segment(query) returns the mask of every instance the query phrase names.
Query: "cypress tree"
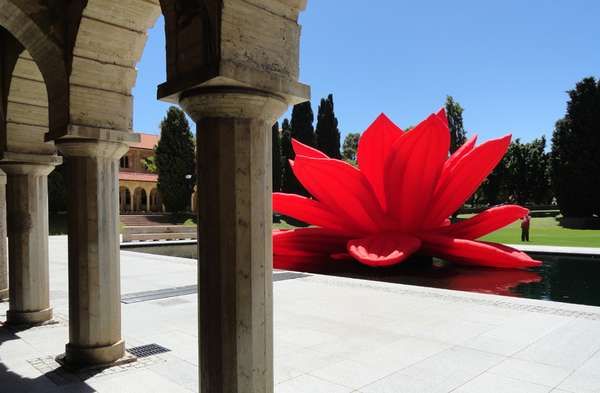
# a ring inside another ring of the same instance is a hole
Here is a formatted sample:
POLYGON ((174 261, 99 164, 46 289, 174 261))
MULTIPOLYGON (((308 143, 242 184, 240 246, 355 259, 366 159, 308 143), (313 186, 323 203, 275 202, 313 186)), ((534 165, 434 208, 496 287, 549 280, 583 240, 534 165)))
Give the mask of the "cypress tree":
POLYGON ((292 118, 290 123, 286 118, 282 124, 281 154, 284 161, 283 168, 282 191, 287 193, 291 193, 309 196, 308 192, 304 188, 296 178, 289 164, 289 160, 295 158, 291 140, 293 138, 304 144, 315 147, 315 138, 313 124, 314 117, 311 106, 309 101, 295 105, 292 111, 292 118))
POLYGON ((295 154, 293 149, 292 142, 293 132, 289 121, 285 119, 282 124, 281 145, 282 171, 282 177, 281 190, 286 193, 290 193, 309 196, 304 187, 299 182, 295 176, 289 162, 295 158, 295 154))
POLYGON ((184 211, 189 207, 191 195, 195 184, 195 147, 189 124, 183 111, 175 107, 170 107, 165 118, 161 121, 161 137, 155 151, 155 160, 158 173, 158 183, 157 187, 167 211, 175 213, 184 211))
POLYGON ((327 98, 321 100, 318 111, 316 130, 316 142, 317 148, 331 158, 341 159, 340 148, 340 133, 338 127, 338 121, 334 112, 333 94, 329 94, 327 98))
POLYGON ((552 184, 558 204, 564 216, 579 217, 590 217, 594 214, 600 214, 600 161, 597 156, 600 151, 600 82, 592 77, 582 79, 573 90, 569 91, 569 100, 565 117, 557 122, 553 133, 551 157, 551 174, 552 184))
POLYGON ((290 125, 292 131, 291 136, 300 142, 309 146, 315 147, 315 137, 313 123, 314 117, 310 101, 307 101, 302 103, 298 104, 293 107, 290 125))
POLYGON ((447 116, 451 139, 450 148, 450 154, 454 153, 460 146, 466 142, 466 133, 464 129, 462 116, 463 110, 459 103, 454 100, 452 96, 447 96, 445 107, 447 116))
POLYGON ((281 191, 282 173, 282 161, 280 145, 280 137, 279 124, 277 121, 272 128, 272 182, 273 192, 277 192, 281 191))

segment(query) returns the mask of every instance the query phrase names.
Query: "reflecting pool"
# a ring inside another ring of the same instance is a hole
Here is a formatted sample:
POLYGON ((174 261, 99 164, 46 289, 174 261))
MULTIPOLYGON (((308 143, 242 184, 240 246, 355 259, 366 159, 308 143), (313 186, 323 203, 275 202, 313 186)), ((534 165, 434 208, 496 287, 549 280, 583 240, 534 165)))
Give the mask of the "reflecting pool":
MULTIPOLYGON (((600 306, 600 257, 547 254, 531 254, 533 258, 543 261, 542 267, 526 270, 507 270, 479 268, 462 266, 434 258, 414 258, 402 264, 388 268, 370 268, 353 261, 275 260, 276 265, 290 270, 412 285, 486 293, 589 305, 600 306)), ((125 250, 189 258, 196 258, 196 244, 182 244, 182 245, 129 247, 125 250)))

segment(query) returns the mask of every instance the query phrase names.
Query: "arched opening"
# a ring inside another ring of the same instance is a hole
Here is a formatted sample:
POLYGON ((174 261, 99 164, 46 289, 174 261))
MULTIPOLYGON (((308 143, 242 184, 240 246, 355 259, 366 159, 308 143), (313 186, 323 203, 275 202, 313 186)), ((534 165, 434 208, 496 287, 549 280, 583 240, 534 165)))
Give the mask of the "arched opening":
POLYGON ((71 123, 128 132, 132 132, 132 123, 133 103, 132 90, 137 78, 136 66, 142 55, 147 39, 147 30, 153 26, 161 14, 161 9, 158 0, 137 0, 124 3, 118 0, 89 0, 83 12, 73 50, 72 71, 70 79, 70 109, 71 123))
POLYGON ((162 210, 162 203, 159 192, 156 188, 153 188, 150 193, 150 210, 153 212, 161 212, 162 210))
MULTIPOLYGON (((75 363, 86 356, 86 362, 106 364, 123 356, 125 345, 121 333, 120 281, 117 222, 117 193, 124 209, 148 211, 151 180, 146 177, 134 181, 142 185, 133 191, 117 187, 118 159, 127 150, 123 143, 132 139, 132 88, 137 78, 136 67, 146 42, 146 30, 155 23, 161 11, 158 0, 90 0, 83 2, 44 2, 43 6, 26 1, 0 0, 0 27, 5 25, 29 52, 19 59, 25 65, 33 59, 40 68, 39 73, 22 83, 46 82, 47 90, 46 103, 37 95, 12 102, 48 110, 50 115, 46 123, 20 121, 15 117, 15 124, 38 127, 36 138, 41 135, 55 141, 69 161, 70 207, 75 212, 69 221, 69 308, 69 342, 64 360, 75 363), (103 329, 88 329, 93 325, 103 329), (82 11, 81 21, 77 10, 82 11)), ((293 45, 297 27, 294 22, 295 7, 302 7, 303 0, 293 0, 293 6, 280 1, 267 9, 265 4, 248 1, 225 7, 223 2, 191 0, 181 2, 163 1, 170 36, 177 39, 167 40, 169 74, 161 97, 170 96, 221 76, 223 57, 229 67, 224 88, 229 89, 230 78, 244 85, 245 95, 254 96, 263 90, 281 89, 281 83, 296 78, 294 48, 282 45, 286 40, 293 45), (265 19, 280 23, 272 29, 283 36, 277 43, 268 35, 263 42, 254 29, 265 19), (235 42, 225 56, 221 56, 221 43, 235 42), (267 50, 269 46, 291 53, 291 60, 278 51, 267 50), (233 31, 221 38, 221 25, 233 31), (260 81, 254 80, 257 72, 261 77, 260 81)), ((271 303, 268 291, 247 291, 265 299, 240 304, 247 309, 241 322, 222 318, 236 313, 222 312, 214 307, 203 309, 204 321, 219 317, 223 330, 234 334, 208 354, 210 360, 217 359, 234 340, 238 328, 250 325, 252 335, 244 334, 241 346, 256 353, 258 366, 267 387, 270 375, 269 348, 272 342, 268 307, 271 303), (253 329, 263 329, 263 343, 245 345, 256 336, 253 329)), ((270 288, 270 275, 258 272, 245 281, 270 288)), ((230 371, 235 369, 235 361, 245 363, 239 374, 244 374, 254 360, 237 358, 222 367, 230 371)), ((232 284, 218 281, 227 302, 217 302, 230 305, 232 284)), ((267 236, 263 236, 266 245, 257 245, 258 253, 246 253, 257 260, 268 247, 267 236)), ((217 336, 204 328, 202 336, 205 343, 217 336)), ((30 242, 42 245, 45 237, 35 233, 30 242)), ((217 225, 216 233, 230 234, 232 230, 217 225)), ((232 247, 248 249, 249 242, 237 242, 232 247)), ((231 195, 239 190, 219 189, 219 193, 231 195)), ((268 148, 268 143, 257 143, 258 150, 268 148)), ((264 203, 266 198, 254 198, 251 203, 264 203)), ((11 97, 19 97, 18 82, 11 97)), ((43 201, 43 195, 33 195, 35 201, 43 201)), ((31 281, 43 286, 42 280, 35 277, 31 281)), ((226 280, 238 279, 236 274, 229 274, 226 280)), ((249 157, 232 150, 233 156, 249 157)), ((203 364, 222 365, 203 359, 203 364)), ((208 292, 209 285, 201 285, 202 291, 208 292)), ((215 141, 206 145, 212 147, 221 145, 215 141)), ((271 270, 267 263, 259 269, 271 270)), ((44 292, 44 288, 36 288, 36 293, 44 292)), ((28 110, 21 110, 22 115, 30 114, 28 110)))
POLYGON ((23 50, 17 58, 10 82, 10 87, 7 99, 6 122, 6 140, 5 151, 13 153, 40 154, 54 155, 56 151, 53 142, 45 142, 44 138, 49 129, 49 106, 45 83, 42 75, 37 65, 27 50, 23 50))
MULTIPOLYGON (((6 56, 8 47, 6 37, 14 38, 25 52, 18 60, 23 65, 19 67, 19 75, 32 76, 28 81, 34 84, 41 82, 45 84, 44 95, 47 101, 43 105, 51 110, 46 110, 47 121, 45 127, 49 128, 50 134, 59 135, 65 135, 69 119, 68 110, 68 79, 62 50, 50 37, 50 25, 38 19, 43 19, 46 15, 42 12, 35 14, 27 14, 26 11, 9 0, 0 0, 0 37, 3 42, 2 48, 6 56)), ((22 89, 28 83, 19 83, 22 89)), ((3 85, 4 90, 9 86, 3 85)), ((32 90, 39 90, 39 87, 32 90)))
POLYGON ((132 208, 131 192, 130 191, 127 187, 120 187, 119 190, 119 200, 120 212, 123 213, 131 212, 132 208))
POLYGON ((147 194, 144 188, 139 187, 135 189, 133 199, 133 211, 136 212, 143 212, 147 211, 148 204, 147 195, 147 194))
MULTIPOLYGON (((61 160, 55 153, 54 142, 45 142, 45 135, 61 114, 51 93, 56 93, 57 81, 61 79, 61 71, 57 67, 52 74, 47 67, 54 61, 62 62, 62 58, 53 58, 52 44, 45 34, 36 27, 33 20, 12 3, 0 0, 0 155, 2 159, 0 166, 6 174, 6 202, 2 201, 2 209, 6 208, 8 222, 0 231, 0 241, 5 242, 7 233, 3 232, 8 228, 8 238, 9 288, 29 287, 35 281, 35 291, 11 291, 7 316, 8 323, 18 320, 25 315, 35 314, 29 323, 42 323, 51 319, 48 241, 50 231, 48 215, 48 175, 61 160), (21 212, 36 212, 25 217, 21 212), (35 36, 40 42, 31 42, 35 36), (21 225, 25 218, 27 225, 21 225)), ((6 265, 6 255, 0 255, 0 263, 6 265)))

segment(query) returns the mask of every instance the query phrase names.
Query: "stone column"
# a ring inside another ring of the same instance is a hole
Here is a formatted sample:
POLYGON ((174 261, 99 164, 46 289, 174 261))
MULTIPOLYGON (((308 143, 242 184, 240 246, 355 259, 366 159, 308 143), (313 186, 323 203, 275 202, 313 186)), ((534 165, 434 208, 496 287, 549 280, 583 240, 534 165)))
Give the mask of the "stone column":
POLYGON ((180 103, 197 124, 197 152, 199 201, 199 322, 200 370, 201 392, 243 393, 273 393, 273 358, 271 204, 271 126, 287 107, 282 98, 264 92, 248 89, 224 88, 201 88, 181 94, 180 103))
POLYGON ((21 325, 38 324, 51 320, 53 315, 49 300, 49 270, 48 247, 49 226, 48 215, 47 175, 55 168, 55 164, 51 164, 12 162, 1 162, 0 167, 7 173, 7 191, 6 196, 8 239, 9 269, 9 309, 7 313, 7 323, 21 325))
POLYGON ((129 149, 126 143, 79 139, 57 140, 57 146, 66 158, 68 185, 69 183, 69 237, 68 241, 69 253, 68 263, 69 277, 69 342, 66 346, 65 355, 58 359, 70 366, 77 367, 110 364, 123 360, 125 348, 121 333, 119 222, 119 186, 118 182, 119 158, 129 149))
POLYGON ((7 299, 9 294, 8 291, 8 262, 7 245, 6 212, 6 182, 7 184, 6 174, 0 170, 0 301, 7 299))

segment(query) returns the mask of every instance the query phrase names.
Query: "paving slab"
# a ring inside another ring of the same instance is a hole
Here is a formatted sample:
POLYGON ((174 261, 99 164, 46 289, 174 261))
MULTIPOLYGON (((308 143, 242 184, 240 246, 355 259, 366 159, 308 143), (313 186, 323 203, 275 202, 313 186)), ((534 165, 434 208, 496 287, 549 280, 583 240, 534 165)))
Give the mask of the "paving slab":
MULTIPOLYGON (((357 392, 372 393, 526 392, 585 393, 600 392, 600 308, 596 307, 411 286, 318 275, 308 275, 274 282, 274 359, 275 393, 357 392)), ((0 327, 0 393, 175 392, 198 392, 197 305, 195 293, 123 304, 123 334, 129 348, 156 343, 169 351, 142 358, 136 363, 92 374, 74 375, 62 371, 52 359, 64 349, 68 336, 67 237, 51 237, 50 242, 51 300, 55 310, 57 324, 21 330, 0 327)), ((196 264, 194 260, 121 251, 121 262, 123 295, 196 285, 196 264)), ((0 322, 5 319, 7 303, 0 303, 0 322)))

